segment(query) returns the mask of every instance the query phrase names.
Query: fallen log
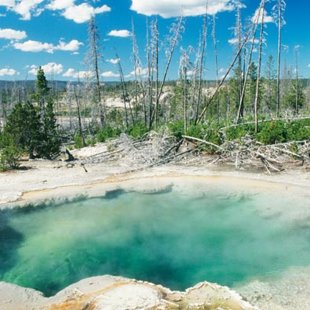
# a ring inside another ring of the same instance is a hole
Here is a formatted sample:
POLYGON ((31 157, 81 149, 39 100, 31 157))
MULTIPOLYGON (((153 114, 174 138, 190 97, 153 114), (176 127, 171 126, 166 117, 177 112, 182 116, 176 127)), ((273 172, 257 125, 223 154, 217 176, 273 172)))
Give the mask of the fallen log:
POLYGON ((223 149, 222 147, 211 142, 197 138, 189 136, 183 135, 181 136, 185 139, 196 141, 207 145, 212 146, 222 151, 223 149))

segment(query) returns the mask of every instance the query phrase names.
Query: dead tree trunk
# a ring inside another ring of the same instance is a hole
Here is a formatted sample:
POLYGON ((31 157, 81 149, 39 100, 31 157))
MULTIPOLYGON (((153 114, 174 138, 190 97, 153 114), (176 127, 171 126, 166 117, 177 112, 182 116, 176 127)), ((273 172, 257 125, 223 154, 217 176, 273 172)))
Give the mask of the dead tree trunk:
POLYGON ((79 134, 82 139, 82 143, 83 147, 86 146, 85 139, 83 132, 81 117, 80 106, 80 100, 78 92, 77 94, 76 86, 74 86, 74 94, 76 102, 77 107, 77 111, 78 121, 79 134))
POLYGON ((261 76, 262 58, 263 39, 264 33, 264 27, 265 7, 265 0, 262 0, 262 5, 260 11, 258 12, 259 20, 257 21, 261 22, 261 26, 259 42, 259 53, 257 77, 256 89, 254 105, 254 111, 255 131, 257 134, 258 130, 258 114, 259 96, 259 92, 261 76))
MULTIPOLYGON (((218 60, 217 41, 216 22, 216 15, 214 15, 213 18, 213 30, 212 28, 213 44, 214 48, 215 62, 216 82, 217 87, 219 83, 219 71, 218 60)), ((218 97, 216 102, 217 108, 217 119, 219 123, 220 117, 220 102, 218 97)))
POLYGON ((204 19, 202 33, 201 45, 199 54, 199 58, 198 63, 199 63, 198 68, 198 93, 196 110, 195 123, 196 124, 198 120, 199 112, 201 105, 202 90, 203 78, 204 67, 205 53, 207 47, 208 27, 208 20, 207 16, 208 4, 206 6, 206 13, 204 17, 204 19))
POLYGON ((89 38, 89 46, 88 57, 87 62, 90 62, 91 70, 94 76, 95 80, 95 98, 99 111, 100 124, 103 126, 105 125, 105 110, 104 106, 102 102, 102 94, 100 82, 100 73, 99 64, 101 56, 100 52, 99 43, 99 36, 98 29, 95 23, 95 19, 96 18, 92 17, 89 22, 88 34, 89 38))
POLYGON ((299 45, 295 46, 295 82, 296 86, 295 103, 295 112, 297 116, 299 112, 299 105, 298 107, 299 101, 299 70, 298 55, 299 45))
POLYGON ((282 37, 282 28, 284 24, 284 20, 283 15, 286 5, 285 1, 283 0, 277 0, 277 6, 275 7, 278 30, 278 37, 277 58, 277 116, 279 117, 281 110, 281 67, 282 37))

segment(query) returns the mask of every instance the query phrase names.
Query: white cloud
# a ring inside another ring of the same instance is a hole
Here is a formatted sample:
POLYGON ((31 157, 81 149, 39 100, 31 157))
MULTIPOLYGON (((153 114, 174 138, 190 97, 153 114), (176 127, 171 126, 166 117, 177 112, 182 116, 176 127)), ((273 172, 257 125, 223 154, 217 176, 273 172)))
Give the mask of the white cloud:
POLYGON ((20 74, 15 70, 10 68, 2 68, 4 69, 0 69, 0 74, 1 78, 3 76, 12 76, 20 74))
POLYGON ((89 21, 94 15, 99 14, 112 11, 111 10, 111 8, 106 5, 102 5, 101 7, 95 8, 87 3, 84 3, 77 5, 74 4, 74 1, 70 0, 55 0, 47 6, 48 9, 53 10, 61 10, 62 12, 61 14, 67 19, 72 20, 77 23, 83 23, 89 21))
POLYGON ((107 78, 119 78, 119 74, 115 73, 111 71, 105 71, 107 72, 103 72, 101 75, 102 77, 107 78))
POLYGON ((251 20, 253 22, 251 23, 256 23, 261 24, 263 20, 264 22, 265 23, 273 23, 274 21, 273 17, 268 15, 267 11, 265 10, 257 9, 254 15, 251 20))
POLYGON ((12 9, 13 11, 22 16, 21 19, 26 20, 30 20, 31 18, 32 13, 36 14, 36 15, 40 13, 42 11, 38 10, 39 3, 40 4, 45 0, 20 0, 20 1, 16 3, 12 9))
POLYGON ((0 0, 0 6, 13 7, 15 4, 15 0, 0 0))
POLYGON ((233 39, 229 39, 228 42, 229 44, 233 45, 238 44, 239 40, 238 38, 231 38, 233 39))
MULTIPOLYGON (((229 39, 228 42, 228 43, 232 45, 236 45, 239 44, 239 39, 237 38, 231 38, 233 39, 229 39)), ((259 44, 259 40, 258 39, 254 39, 254 43, 252 39, 246 42, 249 43, 259 44)), ((246 39, 244 38, 241 39, 242 41, 246 39)), ((264 38, 263 42, 267 41, 264 38)))
POLYGON ((72 20, 77 23, 83 23, 88 21, 89 19, 97 14, 102 14, 102 13, 111 11, 111 8, 106 5, 103 5, 99 7, 95 7, 85 2, 77 5, 75 4, 76 0, 50 0, 48 4, 44 5, 47 1, 45 0, 0 0, 0 6, 5 6, 9 10, 14 12, 20 15, 22 20, 31 20, 32 15, 37 16, 39 15, 46 9, 54 11, 61 11, 61 14, 66 18, 72 20))
POLYGON ((106 61, 114 65, 118 64, 120 61, 120 59, 118 58, 113 58, 115 59, 111 58, 113 59, 109 59, 106 61))
POLYGON ((74 1, 72 0, 54 0, 50 2, 51 3, 47 5, 47 9, 52 10, 64 10, 70 7, 74 6, 74 1))
POLYGON ((22 43, 14 43, 13 46, 15 49, 20 50, 26 52, 40 52, 45 51, 43 52, 53 53, 54 51, 54 46, 53 44, 40 42, 38 41, 29 40, 22 43))
POLYGON ((90 71, 76 71, 75 69, 71 68, 69 68, 63 75, 63 77, 71 78, 82 79, 89 78, 93 76, 93 73, 90 71))
POLYGON ((147 68, 137 67, 139 68, 135 68, 137 69, 132 71, 127 75, 124 77, 128 78, 131 78, 137 76, 143 77, 147 76, 148 72, 148 68, 147 68))
MULTIPOLYGON (((165 18, 175 17, 180 16, 197 16, 202 15, 206 13, 206 0, 158 0, 154 1, 138 0, 132 0, 131 10, 136 11, 137 13, 149 16, 154 15, 159 15, 165 18)), ((231 0, 208 0, 208 14, 216 14, 220 12, 233 10, 234 7, 231 0)))
POLYGON ((94 12, 95 14, 99 14, 109 12, 111 11, 111 8, 106 5, 102 5, 101 7, 95 8, 94 7, 94 12))
MULTIPOLYGON (((57 75, 63 72, 63 68, 62 64, 59 64, 52 62, 45 65, 41 66, 45 74, 53 74, 57 75)), ((29 68, 31 68, 28 72, 28 73, 33 75, 37 75, 38 67, 39 66, 33 65, 29 68)))
POLYGON ((24 31, 15 30, 7 28, 5 29, 0 29, 0 39, 17 40, 21 40, 26 38, 27 36, 26 32, 24 31))
POLYGON ((108 35, 109 36, 117 37, 126 38, 131 36, 132 35, 130 31, 126 30, 113 30, 109 32, 108 35))
POLYGON ((67 51, 76 52, 78 51, 80 46, 84 44, 83 43, 78 41, 79 40, 71 40, 70 42, 66 43, 62 41, 60 41, 58 45, 55 48, 55 50, 67 51))
POLYGON ((37 41, 30 40, 20 43, 14 43, 13 46, 15 49, 20 50, 26 52, 42 52, 53 53, 58 50, 63 51, 78 52, 79 48, 83 43, 80 42, 76 40, 71 40, 70 42, 66 43, 64 41, 60 41, 58 45, 54 45, 50 43, 41 42, 37 41))
POLYGON ((308 68, 310 68, 310 64, 308 64, 308 68))

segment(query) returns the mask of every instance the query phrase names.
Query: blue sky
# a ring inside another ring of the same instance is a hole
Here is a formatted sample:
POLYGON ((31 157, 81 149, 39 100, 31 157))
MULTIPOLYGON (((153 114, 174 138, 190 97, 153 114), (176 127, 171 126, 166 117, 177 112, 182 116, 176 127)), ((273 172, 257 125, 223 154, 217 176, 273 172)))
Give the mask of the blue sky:
MULTIPOLYGON (((159 30, 162 41, 162 63, 164 63, 164 43, 170 27, 176 16, 181 14, 185 16, 185 31, 183 35, 169 73, 169 79, 176 79, 178 75, 179 56, 180 48, 197 47, 207 0, 87 0, 0 0, 0 79, 17 80, 34 79, 37 67, 41 65, 45 69, 47 77, 64 80, 76 80, 78 76, 82 77, 89 69, 85 64, 85 58, 87 51, 87 22, 91 16, 95 15, 101 38, 101 42, 103 59, 100 65, 103 80, 117 80, 118 67, 110 61, 115 59, 115 52, 119 54, 125 75, 129 79, 133 70, 132 59, 131 25, 133 20, 142 61, 142 73, 145 66, 145 59, 143 55, 145 51, 146 21, 158 16, 159 30)), ((310 11, 310 0, 286 0, 287 5, 285 15, 286 24, 283 29, 283 43, 284 47, 283 60, 289 65, 294 66, 294 49, 298 45, 299 65, 301 76, 310 78, 310 25, 308 20, 310 11)), ((220 73, 223 73, 233 59, 234 47, 228 41, 234 37, 232 28, 235 23, 235 13, 233 9, 233 0, 209 0, 209 21, 215 13, 217 20, 217 35, 220 73)), ((266 8, 266 44, 264 48, 264 58, 271 54, 276 56, 276 42, 277 27, 272 21, 271 7, 275 4, 275 0, 270 0, 266 8)), ((215 79, 215 66, 212 39, 208 39, 205 77, 209 79, 215 79)), ((242 18, 244 24, 249 24, 259 4, 259 0, 243 0, 242 18)), ((192 55, 194 61, 195 51, 192 55)))

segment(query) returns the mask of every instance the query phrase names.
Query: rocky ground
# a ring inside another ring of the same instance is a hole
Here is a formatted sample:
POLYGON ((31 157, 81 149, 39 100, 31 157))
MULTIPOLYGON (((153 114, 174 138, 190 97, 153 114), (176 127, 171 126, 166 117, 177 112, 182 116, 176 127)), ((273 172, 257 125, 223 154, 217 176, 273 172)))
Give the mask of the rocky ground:
POLYGON ((253 310, 257 309, 241 298, 241 296, 228 288, 206 282, 198 284, 194 287, 188 289, 184 292, 178 292, 150 283, 118 277, 105 276, 86 279, 72 285, 50 298, 46 298, 36 291, 22 288, 13 285, 0 282, 0 310, 118 310, 159 309, 163 310, 182 309, 199 309, 222 310, 253 310))

